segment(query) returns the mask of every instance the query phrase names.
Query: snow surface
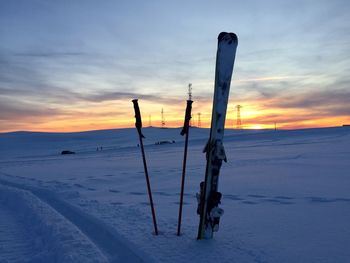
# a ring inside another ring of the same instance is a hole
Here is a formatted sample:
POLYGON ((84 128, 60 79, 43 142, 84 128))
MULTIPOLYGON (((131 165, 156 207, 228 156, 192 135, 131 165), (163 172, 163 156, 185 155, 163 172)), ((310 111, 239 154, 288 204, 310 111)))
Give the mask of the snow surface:
POLYGON ((184 140, 179 134, 181 129, 168 129, 146 128, 142 130, 146 137, 144 142, 160 235, 152 235, 153 229, 137 135, 136 129, 107 130, 78 133, 44 133, 22 132, 0 134, 0 262, 238 262, 350 262, 350 220, 350 127, 280 131, 226 130, 224 142, 228 163, 224 163, 221 170, 219 189, 223 194, 222 207, 226 210, 213 240, 197 241, 196 237, 199 218, 196 214, 196 200, 195 195, 204 176, 205 156, 202 151, 209 134, 209 129, 191 128, 190 135, 182 226, 182 236, 176 236, 177 219, 184 140), (175 140, 176 144, 154 145, 158 140, 175 140), (62 150, 76 151, 75 155, 60 155, 62 150))

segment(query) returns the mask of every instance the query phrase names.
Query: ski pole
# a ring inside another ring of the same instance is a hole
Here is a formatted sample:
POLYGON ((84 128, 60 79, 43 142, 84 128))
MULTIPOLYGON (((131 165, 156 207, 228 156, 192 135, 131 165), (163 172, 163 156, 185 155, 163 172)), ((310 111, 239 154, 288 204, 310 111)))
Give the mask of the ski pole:
POLYGON ((184 156, 183 163, 182 176, 181 185, 180 200, 179 209, 178 222, 177 235, 180 236, 181 228, 182 213, 183 201, 184 190, 185 176, 186 169, 187 155, 188 142, 189 132, 189 124, 191 117, 191 112, 193 100, 187 100, 187 104, 183 129, 182 128, 181 134, 182 136, 186 134, 185 141, 184 156))
POLYGON ((141 139, 145 138, 141 131, 142 125, 142 123, 140 111, 138 103, 138 99, 133 99, 135 100, 132 100, 134 107, 136 121, 135 126, 138 132, 143 162, 145 175, 146 179, 148 193, 151 209, 154 227, 155 233, 155 235, 158 235, 158 231, 157 227, 155 211, 153 203, 152 193, 151 190, 149 177, 148 173, 147 166, 144 149, 143 140, 141 139))

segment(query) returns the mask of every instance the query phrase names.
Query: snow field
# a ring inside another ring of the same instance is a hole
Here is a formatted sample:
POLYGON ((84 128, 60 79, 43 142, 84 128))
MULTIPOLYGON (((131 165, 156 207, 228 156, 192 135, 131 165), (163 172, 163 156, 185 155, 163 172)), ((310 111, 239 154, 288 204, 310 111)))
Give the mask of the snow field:
POLYGON ((200 181, 204 179, 205 157, 202 151, 208 137, 208 129, 191 128, 185 190, 182 231, 182 237, 176 237, 176 230, 183 151, 183 137, 179 136, 180 129, 144 129, 147 160, 160 233, 157 237, 151 234, 153 230, 140 151, 135 130, 99 131, 110 139, 109 144, 98 131, 81 134, 20 134, 27 148, 22 152, 14 151, 7 154, 4 146, 21 149, 14 134, 0 135, 0 154, 5 157, 0 160, 0 180, 12 183, 14 188, 21 188, 31 192, 61 215, 97 247, 104 258, 110 261, 134 262, 134 258, 142 258, 144 262, 255 262, 303 262, 312 263, 327 262, 346 263, 350 255, 346 245, 350 243, 350 206, 349 184, 350 130, 345 128, 314 129, 293 131, 225 131, 224 145, 229 162, 223 164, 220 177, 219 188, 223 195, 222 206, 225 210, 218 232, 212 241, 196 241, 198 223, 195 194, 198 190, 200 181), (76 150, 77 155, 59 156, 59 149, 76 150), (160 140, 175 140, 176 144, 162 145, 153 145, 160 140), (99 238, 97 234, 104 230, 111 234, 107 239, 99 238), (103 151, 96 151, 96 145, 103 145, 103 151), (86 226, 93 226, 94 231, 90 231, 86 226), (50 139, 58 136, 61 140, 50 139), (107 244, 119 244, 114 247, 107 244))

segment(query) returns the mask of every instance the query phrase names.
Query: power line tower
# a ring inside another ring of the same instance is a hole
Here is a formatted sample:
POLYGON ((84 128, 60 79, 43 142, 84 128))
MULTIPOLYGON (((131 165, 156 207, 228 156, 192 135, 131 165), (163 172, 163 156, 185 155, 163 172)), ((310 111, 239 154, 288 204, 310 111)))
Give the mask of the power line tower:
POLYGON ((242 129, 242 124, 241 120, 240 109, 243 107, 240 105, 236 105, 236 107, 235 107, 237 111, 237 115, 236 128, 238 129, 242 129))
POLYGON ((201 112, 197 113, 198 117, 198 125, 197 125, 199 129, 201 126, 201 113, 199 113, 201 112))
POLYGON ((165 128, 165 122, 164 111, 162 107, 161 112, 161 128, 165 128))
POLYGON ((151 114, 149 114, 149 127, 152 127, 151 114))

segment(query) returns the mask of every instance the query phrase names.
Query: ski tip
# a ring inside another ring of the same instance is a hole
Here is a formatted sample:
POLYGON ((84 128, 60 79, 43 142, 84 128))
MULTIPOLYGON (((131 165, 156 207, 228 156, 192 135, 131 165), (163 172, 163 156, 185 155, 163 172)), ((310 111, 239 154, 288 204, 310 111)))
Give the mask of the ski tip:
POLYGON ((236 34, 231 32, 232 33, 225 32, 221 32, 218 36, 218 40, 219 42, 223 40, 233 41, 234 42, 238 42, 238 38, 236 34))

